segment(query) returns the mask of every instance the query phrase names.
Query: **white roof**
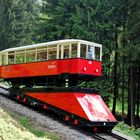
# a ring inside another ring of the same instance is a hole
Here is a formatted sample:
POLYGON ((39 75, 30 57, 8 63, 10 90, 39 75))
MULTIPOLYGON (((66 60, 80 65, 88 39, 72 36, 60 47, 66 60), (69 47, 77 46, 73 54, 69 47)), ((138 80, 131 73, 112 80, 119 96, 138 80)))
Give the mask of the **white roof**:
POLYGON ((38 47, 42 47, 50 45, 63 44, 70 43, 74 43, 79 42, 85 44, 91 45, 99 47, 102 47, 102 45, 100 44, 88 41, 77 39, 65 39, 63 40, 53 41, 49 42, 36 44, 24 46, 12 48, 7 49, 0 52, 1 53, 9 52, 10 51, 14 51, 26 49, 30 49, 38 47))

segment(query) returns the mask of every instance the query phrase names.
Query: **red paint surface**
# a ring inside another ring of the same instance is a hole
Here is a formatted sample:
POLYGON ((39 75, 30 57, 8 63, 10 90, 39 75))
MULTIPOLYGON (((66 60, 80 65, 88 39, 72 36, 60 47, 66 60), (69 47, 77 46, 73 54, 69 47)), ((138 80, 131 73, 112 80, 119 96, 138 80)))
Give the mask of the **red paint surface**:
POLYGON ((51 75, 55 75, 58 74, 58 62, 56 61, 48 61, 44 62, 37 62, 33 63, 17 64, 4 66, 4 70, 3 68, 4 74, 4 78, 9 78, 20 77, 24 77, 39 76, 51 75))
POLYGON ((86 113, 89 119, 95 121, 116 121, 116 120, 110 111, 107 106, 102 99, 100 95, 94 94, 77 94, 75 95, 83 109, 86 113))
POLYGON ((50 61, 38 62, 29 63, 19 64, 15 64, 11 65, 3 66, 3 72, 4 78, 8 78, 25 77, 42 76, 44 76, 57 75, 65 73, 76 74, 84 74, 94 76, 101 76, 101 62, 94 61, 83 59, 78 58, 76 59, 70 59, 50 61))
POLYGON ((49 104, 63 110, 70 112, 74 114, 82 117, 86 119, 88 119, 88 116, 87 118, 86 114, 77 100, 75 94, 67 93, 62 94, 64 93, 26 93, 26 95, 30 96, 37 99, 41 101, 49 104))
POLYGON ((101 67, 101 62, 88 60, 84 59, 77 59, 76 62, 73 58, 70 62, 70 68, 69 72, 74 74, 75 73, 85 74, 97 76, 101 76, 101 69, 102 65, 101 67), (95 71, 97 70, 98 72, 95 71))
POLYGON ((70 73, 70 67, 73 65, 70 65, 71 60, 67 59, 65 60, 57 60, 59 63, 59 73, 70 73))
POLYGON ((115 122, 116 120, 100 96, 101 95, 93 94, 73 93, 47 93, 43 92, 45 93, 27 93, 25 94, 31 97, 35 98, 41 101, 56 107, 58 108, 66 111, 81 117, 88 120, 95 122, 100 121, 108 121, 115 122))

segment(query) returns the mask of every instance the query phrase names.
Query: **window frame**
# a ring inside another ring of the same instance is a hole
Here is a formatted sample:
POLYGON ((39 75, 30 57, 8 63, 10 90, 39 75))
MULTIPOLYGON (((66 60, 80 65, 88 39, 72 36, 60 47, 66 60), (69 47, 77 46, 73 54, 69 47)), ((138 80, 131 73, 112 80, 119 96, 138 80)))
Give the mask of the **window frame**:
POLYGON ((84 42, 80 42, 80 53, 80 57, 86 59, 98 61, 102 61, 102 46, 100 44, 99 46, 95 44, 89 44, 84 42), (94 54, 95 56, 94 55, 95 59, 89 59, 88 56, 88 47, 90 46, 94 48, 94 54), (81 57, 81 48, 82 46, 81 45, 86 45, 86 57, 81 57), (96 55, 95 48, 99 48, 100 49, 99 53, 100 52, 99 56, 100 54, 99 59, 99 60, 96 59, 96 55))
POLYGON ((15 51, 10 51, 12 52, 8 52, 8 64, 16 64, 15 63, 15 51), (10 61, 9 56, 13 55, 14 56, 13 63, 10 63, 9 61, 9 59, 10 61))
POLYGON ((15 51, 14 58, 14 64, 18 64, 25 63, 26 62, 25 57, 25 50, 24 49, 22 50, 15 51), (22 54, 23 54, 24 58, 23 62, 16 62, 18 54, 19 55, 22 54))
POLYGON ((48 46, 47 46, 40 48, 41 47, 36 48, 36 62, 43 61, 49 60, 48 59, 48 46), (39 61, 38 56, 39 52, 43 52, 44 50, 44 54, 46 50, 46 59, 40 60, 39 61))
POLYGON ((47 60, 54 60, 57 59, 57 51, 59 50, 57 49, 58 45, 50 45, 50 46, 48 45, 48 48, 47 48, 47 60), (49 59, 49 55, 50 55, 49 52, 51 52, 51 51, 53 52, 53 51, 56 51, 55 56, 56 56, 55 59, 49 59), (54 48, 55 50, 53 50, 54 48), (52 50, 51 49, 52 49, 52 50), (52 50, 53 50, 53 51, 52 50))
POLYGON ((88 45, 84 43, 80 43, 80 57, 86 59, 87 59, 87 56, 88 45), (82 45, 85 45, 86 49, 85 55, 86 55, 85 57, 81 57, 81 51, 82 45))
MULTIPOLYGON (((43 60, 39 60, 42 61, 52 60, 61 59, 77 58, 83 58, 85 56, 85 54, 83 54, 83 57, 80 56, 82 56, 81 53, 82 52, 81 50, 82 44, 87 46, 86 47, 86 58, 84 59, 88 59, 87 56, 88 49, 88 45, 90 45, 94 47, 94 50, 96 47, 100 49, 101 50, 96 52, 100 52, 99 57, 97 57, 101 60, 96 60, 95 58, 95 61, 102 61, 102 46, 103 45, 92 42, 90 42, 82 40, 72 40, 74 41, 59 42, 55 44, 55 43, 48 43, 38 46, 40 45, 34 45, 34 47, 29 47, 27 46, 15 49, 10 49, 6 51, 0 53, 1 60, 0 65, 14 64, 25 63, 34 62, 38 62, 37 58, 38 59, 39 58, 38 54, 39 52, 43 54, 43 50, 44 52, 43 58, 46 58, 43 60), (56 55, 54 59, 49 59, 49 48, 50 50, 52 46, 55 46, 56 55), (74 57, 72 57, 72 45, 75 44, 77 45, 76 51, 78 52, 75 52, 76 56, 74 57), (16 55, 21 55, 19 54, 25 55, 21 57, 24 57, 22 62, 16 62, 16 55), (64 58, 65 45, 66 46, 68 46, 68 52, 67 52, 69 57, 68 58, 64 58), (30 53, 28 54, 33 53, 33 58, 31 55, 32 61, 27 61, 27 54, 30 53), (9 56, 11 55, 11 59, 9 59, 9 56), (15 53, 9 53, 13 51, 15 53), (2 56, 4 57, 4 60, 1 59, 3 59, 2 56), (45 57, 45 53, 46 53, 46 57, 45 57), (15 58, 12 59, 12 57, 13 57, 15 58)), ((95 57, 96 59, 96 55, 95 53, 95 57)), ((85 50, 84 48, 83 52, 85 50)), ((92 60, 94 60, 93 58, 92 60)))
POLYGON ((71 43, 71 54, 71 58, 78 58, 78 52, 79 54, 78 49, 78 43, 71 43), (76 48, 76 57, 72 57, 73 52, 72 54, 72 48, 73 46, 72 45, 77 45, 76 48))
POLYGON ((1 54, 1 60, 2 60, 1 64, 3 66, 8 64, 8 61, 7 61, 8 60, 7 57, 8 57, 8 53, 3 53, 3 54, 1 54), (5 56, 3 57, 3 56, 5 56), (4 58, 4 59, 3 58, 4 58))

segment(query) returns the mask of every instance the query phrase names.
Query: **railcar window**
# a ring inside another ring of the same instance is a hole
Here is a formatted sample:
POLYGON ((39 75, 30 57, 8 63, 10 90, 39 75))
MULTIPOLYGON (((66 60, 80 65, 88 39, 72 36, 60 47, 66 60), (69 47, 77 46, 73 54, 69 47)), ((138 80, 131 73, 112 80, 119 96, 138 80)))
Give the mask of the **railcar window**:
POLYGON ((5 65, 6 63, 6 55, 2 55, 2 65, 5 65))
POLYGON ((87 55, 87 59, 95 60, 95 48, 93 46, 89 45, 88 46, 87 55))
POLYGON ((34 62, 36 57, 36 50, 34 49, 28 49, 30 50, 26 50, 26 62, 34 62))
POLYGON ((25 51, 21 50, 20 51, 16 51, 15 56, 15 63, 24 63, 25 61, 25 51))
POLYGON ((65 46, 64 47, 64 58, 69 58, 69 45, 65 46))
POLYGON ((37 53, 37 61, 42 61, 47 60, 47 49, 43 50, 38 50, 37 53))
POLYGON ((49 46, 48 51, 48 56, 49 54, 48 58, 49 60, 54 59, 58 58, 57 57, 57 46, 53 47, 55 46, 49 46))
POLYGON ((15 52, 13 51, 14 52, 9 52, 8 55, 8 64, 14 64, 15 56, 15 52))
POLYGON ((59 59, 61 59, 61 45, 59 45, 59 59))
POLYGON ((71 56, 72 58, 77 57, 77 48, 78 50, 77 44, 72 44, 71 47, 71 56))
POLYGON ((80 57, 85 58, 86 58, 86 49, 87 51, 86 47, 87 48, 85 44, 81 44, 81 46, 80 57))
POLYGON ((14 55, 10 54, 9 56, 8 54, 8 64, 14 64, 14 55))
POLYGON ((25 61, 25 53, 19 53, 17 54, 16 55, 16 62, 14 63, 24 63, 25 61))
POLYGON ((95 60, 100 61, 100 48, 99 47, 95 47, 95 60))

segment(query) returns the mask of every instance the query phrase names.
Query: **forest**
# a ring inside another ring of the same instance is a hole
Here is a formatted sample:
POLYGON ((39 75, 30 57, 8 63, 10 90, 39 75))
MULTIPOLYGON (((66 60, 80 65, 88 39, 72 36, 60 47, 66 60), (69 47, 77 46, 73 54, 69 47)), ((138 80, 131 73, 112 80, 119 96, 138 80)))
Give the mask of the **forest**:
POLYGON ((0 50, 3 50, 9 48, 38 43, 51 41, 63 39, 81 39, 99 43, 103 45, 103 73, 102 77, 95 82, 91 83, 84 83, 88 86, 91 87, 95 86, 99 89, 101 94, 104 98, 106 102, 110 105, 110 108, 115 116, 119 117, 120 120, 128 123, 129 125, 139 127, 140 121, 140 50, 140 0, 0 0, 0 50))

